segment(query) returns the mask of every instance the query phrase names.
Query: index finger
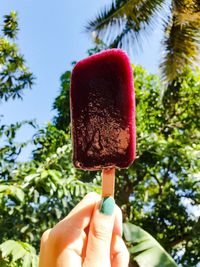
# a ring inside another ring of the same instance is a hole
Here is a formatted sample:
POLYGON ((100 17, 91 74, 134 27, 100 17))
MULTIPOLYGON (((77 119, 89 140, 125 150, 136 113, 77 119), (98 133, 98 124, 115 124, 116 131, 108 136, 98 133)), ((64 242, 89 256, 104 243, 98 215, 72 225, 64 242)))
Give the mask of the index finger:
POLYGON ((62 229, 66 229, 67 226, 67 229, 69 225, 74 227, 75 228, 84 230, 82 229, 84 229, 89 225, 93 212, 97 202, 100 201, 101 197, 100 195, 94 192, 91 192, 87 194, 77 205, 67 216, 56 225, 56 227, 61 227, 62 229))
MULTIPOLYGON (((85 230, 90 224, 92 216, 96 206, 99 206, 101 200, 101 196, 96 193, 92 192, 87 194, 73 210, 51 230, 50 239, 54 240, 54 243, 57 239, 59 246, 64 246, 68 245, 76 240, 82 240, 82 244, 87 236, 85 230)), ((114 226, 113 232, 116 234, 121 235, 122 221, 122 217, 121 210, 116 206, 116 210, 114 226)))
POLYGON ((63 222, 65 225, 65 222, 69 223, 77 227, 78 228, 83 229, 87 227, 89 225, 91 217, 97 202, 101 199, 101 196, 98 194, 94 192, 91 192, 87 194, 77 205, 61 222, 63 222))

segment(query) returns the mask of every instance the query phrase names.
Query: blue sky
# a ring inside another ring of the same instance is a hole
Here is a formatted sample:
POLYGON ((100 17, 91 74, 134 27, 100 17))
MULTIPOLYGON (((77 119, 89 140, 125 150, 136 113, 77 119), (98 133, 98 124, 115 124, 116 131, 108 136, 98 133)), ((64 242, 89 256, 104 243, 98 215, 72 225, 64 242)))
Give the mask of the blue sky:
MULTIPOLYGON (((2 16, 13 10, 17 11, 19 16, 19 24, 20 30, 17 42, 21 52, 24 56, 30 69, 35 75, 36 79, 33 89, 24 91, 23 101, 19 100, 1 104, 0 114, 4 114, 3 122, 8 124, 27 119, 36 119, 41 126, 51 120, 55 113, 52 109, 52 105, 55 98, 58 94, 60 85, 59 78, 62 73, 71 67, 70 63, 75 60, 79 60, 87 56, 86 51, 93 46, 90 36, 83 32, 85 23, 97 14, 100 9, 111 2, 110 0, 98 0, 70 1, 66 0, 50 1, 45 0, 41 1, 37 0, 1 0, 0 7, 0 18, 2 21, 2 16)), ((149 72, 154 73, 158 72, 158 66, 161 53, 160 46, 160 42, 162 35, 159 27, 151 34, 151 38, 145 41, 143 49, 139 46, 136 53, 133 46, 133 54, 131 58, 132 63, 143 65, 149 72)), ((18 141, 24 141, 30 138, 34 132, 31 128, 25 127, 20 132, 18 136, 18 141)), ((23 159, 27 158, 31 152, 29 148, 23 155, 23 159)))

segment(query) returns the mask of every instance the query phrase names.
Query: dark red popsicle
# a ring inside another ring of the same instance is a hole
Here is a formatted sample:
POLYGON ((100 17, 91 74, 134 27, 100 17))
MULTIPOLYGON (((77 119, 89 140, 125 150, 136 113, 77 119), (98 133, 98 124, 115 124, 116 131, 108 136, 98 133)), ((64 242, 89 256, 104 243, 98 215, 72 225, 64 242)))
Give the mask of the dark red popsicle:
POLYGON ((128 57, 125 52, 120 49, 109 49, 91 56, 78 62, 73 69, 71 81, 71 90, 70 94, 71 104, 72 133, 73 143, 73 162, 76 168, 92 170, 97 170, 105 168, 114 168, 112 167, 124 168, 128 167, 133 161, 135 157, 135 105, 133 79, 133 74, 131 65, 128 57))

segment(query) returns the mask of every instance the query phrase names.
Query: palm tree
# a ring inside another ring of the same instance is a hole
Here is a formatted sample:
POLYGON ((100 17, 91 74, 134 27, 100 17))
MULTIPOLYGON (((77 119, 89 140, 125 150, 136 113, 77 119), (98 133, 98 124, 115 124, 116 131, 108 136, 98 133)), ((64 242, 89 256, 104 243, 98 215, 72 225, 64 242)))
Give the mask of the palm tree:
POLYGON ((150 29, 155 29, 160 20, 158 18, 164 17, 162 19, 164 34, 164 38, 163 42, 164 50, 163 56, 160 64, 163 80, 169 84, 175 80, 183 71, 186 66, 191 66, 200 59, 198 57, 200 45, 200 0, 118 0, 113 0, 111 5, 100 12, 98 16, 94 20, 90 21, 86 27, 87 31, 95 33, 97 40, 101 40, 111 48, 116 47, 124 48, 126 50, 131 49, 144 33, 150 29))

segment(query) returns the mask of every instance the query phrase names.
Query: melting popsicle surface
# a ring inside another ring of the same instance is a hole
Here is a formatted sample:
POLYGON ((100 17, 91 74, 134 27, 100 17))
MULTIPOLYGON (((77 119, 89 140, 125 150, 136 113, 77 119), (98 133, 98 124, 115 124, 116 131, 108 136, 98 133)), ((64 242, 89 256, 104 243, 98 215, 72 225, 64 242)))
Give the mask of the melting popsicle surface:
POLYGON ((71 103, 72 132, 73 142, 73 162, 75 167, 83 169, 94 170, 116 167, 121 168, 126 168, 131 164, 135 157, 135 106, 132 69, 127 55, 121 49, 110 49, 89 57, 78 62, 74 68, 72 73, 70 99, 71 103))

